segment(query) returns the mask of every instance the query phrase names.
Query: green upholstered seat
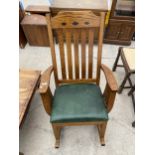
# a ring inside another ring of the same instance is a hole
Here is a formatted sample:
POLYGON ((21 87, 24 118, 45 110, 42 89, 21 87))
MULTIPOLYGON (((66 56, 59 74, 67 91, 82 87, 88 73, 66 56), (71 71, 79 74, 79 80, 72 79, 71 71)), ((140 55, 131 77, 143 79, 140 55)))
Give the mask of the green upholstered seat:
POLYGON ((100 89, 97 85, 93 84, 66 84, 68 85, 59 86, 56 90, 54 96, 53 102, 51 115, 51 119, 50 119, 52 123, 58 123, 75 122, 79 122, 98 121, 103 121, 108 120, 108 115, 107 110, 105 104, 105 102, 100 89))

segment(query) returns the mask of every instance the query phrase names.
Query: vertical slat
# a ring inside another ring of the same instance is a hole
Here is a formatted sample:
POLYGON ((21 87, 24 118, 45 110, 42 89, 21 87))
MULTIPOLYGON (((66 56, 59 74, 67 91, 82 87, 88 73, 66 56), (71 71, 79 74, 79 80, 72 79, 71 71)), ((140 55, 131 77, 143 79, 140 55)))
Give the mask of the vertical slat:
POLYGON ((61 63, 62 75, 63 79, 66 79, 66 73, 65 60, 64 45, 63 30, 62 29, 58 29, 57 31, 56 29, 58 39, 60 54, 61 63))
POLYGON ((73 79, 72 68, 73 64, 72 66, 72 56, 71 52, 72 54, 71 47, 71 29, 66 29, 65 31, 66 37, 67 51, 68 65, 69 79, 73 79))
POLYGON ((83 53, 81 53, 82 67, 82 78, 85 78, 86 76, 86 29, 82 29, 81 32, 81 49, 82 47, 81 52, 83 53))
POLYGON ((104 25, 105 13, 101 12, 100 15, 100 27, 99 32, 98 45, 98 49, 97 64, 97 76, 96 74, 97 79, 97 83, 99 86, 100 76, 100 67, 101 63, 102 51, 103 40, 104 32, 104 25))
POLYGON ((53 34, 51 24, 51 19, 49 18, 51 18, 50 14, 47 14, 46 17, 47 24, 48 34, 51 51, 51 53, 53 64, 54 70, 54 74, 56 85, 57 87, 58 83, 58 77, 57 68, 56 57, 54 43, 53 38, 53 34))
POLYGON ((75 73, 76 77, 75 75, 76 79, 78 79, 80 78, 79 69, 79 51, 78 47, 79 39, 79 32, 81 32, 77 29, 74 29, 73 33, 74 43, 74 50, 75 54, 74 52, 75 60, 75 73))
POLYGON ((89 71, 88 77, 91 78, 92 78, 92 73, 93 59, 93 49, 94 35, 94 29, 92 28, 90 29, 89 30, 89 37, 88 35, 89 41, 89 46, 88 59, 89 63, 88 61, 88 69, 89 67, 88 71, 89 71))

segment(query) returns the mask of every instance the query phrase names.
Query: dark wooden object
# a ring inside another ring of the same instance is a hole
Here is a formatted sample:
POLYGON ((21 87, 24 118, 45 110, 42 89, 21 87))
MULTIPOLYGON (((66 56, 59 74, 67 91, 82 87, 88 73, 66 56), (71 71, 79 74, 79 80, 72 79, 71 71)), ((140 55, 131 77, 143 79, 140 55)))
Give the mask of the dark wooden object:
MULTIPOLYGON (((105 75, 107 82, 105 90, 103 95, 105 96, 108 110, 110 112, 112 108, 114 103, 115 97, 118 87, 116 81, 112 72, 109 68, 104 65, 101 65, 102 46, 104 30, 104 25, 105 13, 100 13, 100 16, 97 16, 90 11, 69 11, 65 12, 58 12, 57 16, 53 17, 49 14, 46 15, 48 26, 48 32, 52 58, 53 66, 49 67, 42 75, 39 89, 43 102, 44 107, 46 111, 49 115, 51 114, 52 104, 52 100, 53 96, 49 87, 51 73, 54 72, 55 82, 57 87, 62 84, 70 83, 94 83, 99 85, 101 71, 103 71, 105 75), (97 61, 95 69, 96 71, 95 77, 93 74, 94 69, 92 67, 95 62, 93 60, 93 52, 94 28, 98 28, 98 44, 97 61), (60 58, 58 59, 55 48, 55 43, 53 37, 53 31, 51 30, 55 30, 58 35, 58 42, 59 46, 60 58), (86 37, 88 37, 88 63, 86 60, 86 37), (81 61, 79 61, 79 45, 81 42, 81 61), (65 37, 66 43, 66 49, 66 55, 64 51, 65 46, 64 45, 64 41, 63 37, 65 37), (73 50, 71 47, 71 38, 73 38, 73 50), (74 52, 75 61, 73 61, 73 54, 74 52), (60 60, 61 66, 58 65, 59 61, 60 60), (66 61, 65 57, 69 58, 66 61), (88 68, 86 71, 86 64, 88 68), (73 70, 73 65, 75 67, 73 70), (79 69, 81 65, 81 70, 79 69), (66 71, 68 67, 68 72, 66 71)), ((100 139, 101 145, 105 145, 104 139, 104 135, 106 127, 107 122, 101 121, 95 122, 81 122, 59 123, 52 123, 53 130, 56 140, 55 147, 58 148, 60 144, 60 135, 62 127, 66 126, 87 125, 96 125, 98 128, 100 139)))
MULTIPOLYGON (((132 97, 133 106, 134 108, 134 113, 135 111, 135 93, 134 95, 135 91, 135 84, 130 90, 128 94, 128 95, 132 97)), ((135 120, 132 124, 132 127, 135 127, 135 120)))
POLYGON ((125 75, 124 79, 121 84, 119 88, 118 93, 121 93, 122 92, 124 88, 132 88, 133 86, 132 82, 130 78, 131 75, 134 74, 135 74, 135 69, 132 69, 130 68, 125 56, 123 51, 123 47, 120 47, 118 51, 118 55, 117 56, 113 67, 113 71, 115 71, 117 67, 124 67, 126 75, 125 73, 125 75), (120 57, 121 57, 123 64, 124 65, 118 65, 118 61, 120 57), (125 86, 127 79, 128 81, 130 86, 125 86))
POLYGON ((24 33, 22 28, 20 24, 20 23, 24 17, 25 15, 25 13, 20 3, 19 4, 19 44, 20 48, 24 48, 27 42, 27 40, 24 33))
MULTIPOLYGON (((130 77, 133 74, 135 74, 135 69, 132 69, 135 67, 130 67, 131 65, 130 66, 125 56, 123 47, 119 47, 118 54, 115 61, 113 68, 113 71, 115 71, 117 67, 124 67, 125 71, 125 75, 124 79, 121 84, 118 90, 118 93, 121 93, 122 92, 124 88, 130 88, 130 90, 128 94, 129 96, 131 95, 133 103, 134 113, 135 111, 135 99, 134 97, 135 85, 133 85, 131 80, 130 77), (118 62, 120 57, 121 57, 123 65, 118 65, 118 62), (129 85, 130 86, 125 86, 126 82, 127 82, 128 79, 129 85)), ((135 120, 132 124, 133 127, 135 127, 135 120)), ((132 59, 132 56, 131 57, 132 59)))
POLYGON ((135 112, 135 99, 134 95, 135 89, 135 84, 130 90, 128 94, 128 95, 132 97, 133 104, 134 110, 135 112))
POLYGON ((37 88, 40 76, 40 71, 20 70, 19 73, 19 126, 20 128, 28 111, 30 104, 32 98, 34 93, 35 93, 36 88, 37 88))
POLYGON ((104 40, 106 43, 119 44, 126 45, 130 45, 131 43, 132 38, 134 33, 135 28, 135 24, 134 21, 122 20, 110 19, 108 25, 106 29, 104 40))
POLYGON ((109 22, 105 33, 104 40, 106 43, 119 44, 126 45, 130 45, 135 31, 135 17, 133 16, 126 16, 116 15, 115 11, 116 7, 117 0, 113 0, 111 11, 109 22))

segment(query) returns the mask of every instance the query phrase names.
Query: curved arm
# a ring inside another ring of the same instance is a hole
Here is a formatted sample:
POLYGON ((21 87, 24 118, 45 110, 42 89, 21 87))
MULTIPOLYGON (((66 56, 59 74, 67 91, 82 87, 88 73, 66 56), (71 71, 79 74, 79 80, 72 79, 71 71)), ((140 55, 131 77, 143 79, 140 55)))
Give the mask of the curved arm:
POLYGON ((39 92, 42 93, 46 93, 48 89, 50 81, 51 74, 53 71, 53 66, 51 66, 45 70, 41 76, 41 79, 39 88, 39 92))
POLYGON ((53 66, 51 66, 42 74, 40 83, 39 90, 43 103, 43 105, 46 111, 49 115, 51 114, 52 106, 52 101, 53 97, 49 86, 51 74, 53 71, 53 66))
POLYGON ((104 92, 104 94, 103 94, 106 100, 108 111, 109 112, 110 112, 113 106, 117 90, 118 90, 118 86, 115 78, 111 70, 106 66, 102 64, 101 66, 101 70, 103 71, 107 82, 104 92))
POLYGON ((107 82, 109 86, 112 91, 117 91, 118 90, 118 86, 115 78, 112 71, 105 65, 102 64, 101 66, 101 70, 103 71, 107 82))

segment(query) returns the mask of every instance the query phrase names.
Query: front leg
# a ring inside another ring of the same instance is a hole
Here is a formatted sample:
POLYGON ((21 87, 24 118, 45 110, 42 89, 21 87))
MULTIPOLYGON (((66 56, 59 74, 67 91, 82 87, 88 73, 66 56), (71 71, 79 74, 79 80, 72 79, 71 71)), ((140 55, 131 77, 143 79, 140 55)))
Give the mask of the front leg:
POLYGON ((47 93, 40 93, 43 103, 45 110, 49 115, 51 115, 52 105, 52 101, 53 97, 50 89, 49 86, 46 92, 47 93))
POLYGON ((53 130, 53 132, 55 136, 56 141, 55 144, 55 148, 59 148, 60 146, 60 139, 61 131, 61 127, 54 124, 54 123, 52 124, 53 130))
POLYGON ((105 98, 108 111, 109 112, 110 112, 113 106, 115 100, 116 94, 117 91, 112 91, 107 83, 103 94, 103 95, 105 98))
POLYGON ((107 124, 107 122, 103 122, 102 124, 97 125, 98 130, 100 139, 100 142, 102 146, 105 146, 105 142, 104 138, 107 124))

